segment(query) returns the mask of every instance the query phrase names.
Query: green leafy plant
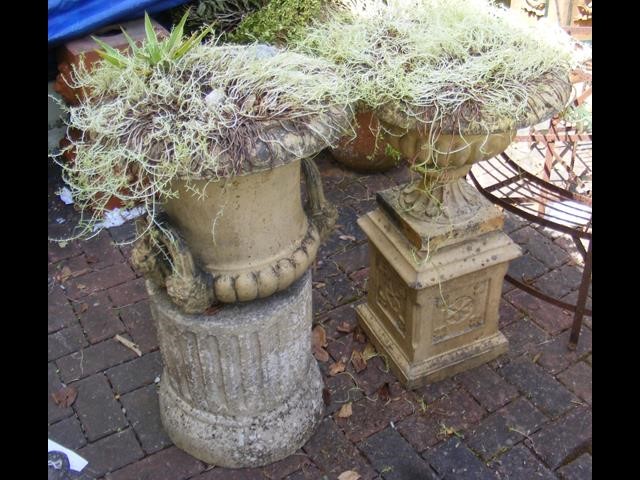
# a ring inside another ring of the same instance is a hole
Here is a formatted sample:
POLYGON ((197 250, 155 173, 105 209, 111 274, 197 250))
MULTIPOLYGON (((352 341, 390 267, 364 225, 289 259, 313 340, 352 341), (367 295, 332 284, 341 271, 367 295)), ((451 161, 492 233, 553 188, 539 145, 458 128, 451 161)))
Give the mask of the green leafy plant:
POLYGON ((265 6, 269 0, 199 0, 191 4, 181 5, 170 10, 170 15, 177 22, 187 10, 191 10, 185 26, 185 31, 189 33, 201 29, 205 26, 211 25, 215 25, 218 30, 225 33, 233 31, 242 20, 249 14, 265 6))
POLYGON ((402 157, 401 152, 399 151, 391 145, 386 143, 385 148, 385 154, 396 161, 396 163, 399 163, 402 157))
POLYGON ((328 4, 328 0, 271 0, 265 7, 245 17, 233 33, 227 39, 231 41, 243 43, 257 41, 274 44, 286 44, 301 37, 310 21, 319 17, 324 7, 328 4))
POLYGON ((561 118, 568 122, 573 124, 578 132, 592 132, 592 111, 586 107, 584 103, 578 106, 572 105, 566 108, 560 115, 561 118))
POLYGON ((195 33, 189 38, 185 40, 183 36, 185 23, 189 15, 189 11, 187 11, 176 26, 172 30, 168 38, 160 41, 151 23, 150 17, 145 11, 145 27, 146 41, 139 47, 123 28, 122 32, 130 46, 131 55, 126 55, 96 37, 91 38, 103 49, 96 51, 104 60, 119 68, 124 68, 130 63, 132 58, 141 60, 152 67, 161 64, 165 65, 169 62, 176 61, 185 55, 190 49, 199 44, 206 35, 212 30, 212 26, 207 27, 199 33, 195 33))

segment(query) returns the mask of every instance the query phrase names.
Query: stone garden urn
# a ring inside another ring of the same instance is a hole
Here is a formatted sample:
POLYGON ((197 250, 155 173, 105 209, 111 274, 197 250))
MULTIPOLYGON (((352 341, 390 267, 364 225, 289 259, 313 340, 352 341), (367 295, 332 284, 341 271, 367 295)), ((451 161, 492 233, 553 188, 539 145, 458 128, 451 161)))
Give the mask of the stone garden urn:
MULTIPOLYGON (((228 467, 252 467, 266 465, 294 453, 307 441, 323 414, 322 377, 311 351, 312 300, 309 267, 315 258, 322 235, 331 228, 337 216, 335 209, 325 201, 318 171, 311 157, 339 135, 320 119, 305 130, 291 128, 284 122, 264 123, 257 137, 245 139, 251 144, 238 172, 225 178, 206 177, 177 180, 173 184, 180 197, 165 201, 163 221, 137 244, 132 255, 135 264, 145 275, 164 365, 159 395, 161 417, 165 430, 179 448, 208 463, 228 467), (301 193, 301 165, 308 194, 308 203, 303 207, 301 193)), ((346 128, 350 119, 343 111, 334 111, 331 125, 342 122, 346 128)))
POLYGON ((357 307, 360 323, 378 350, 387 354, 393 371, 404 384, 412 388, 447 377, 489 361, 507 350, 507 340, 498 329, 498 312, 503 280, 509 261, 521 255, 521 249, 502 232, 503 214, 464 179, 473 164, 503 152, 514 138, 516 129, 535 124, 549 118, 564 107, 570 96, 570 83, 558 77, 547 77, 531 87, 529 109, 517 121, 492 117, 480 109, 478 116, 467 119, 446 118, 436 128, 403 114, 398 105, 388 105, 378 110, 377 115, 388 133, 386 140, 408 160, 415 177, 408 184, 377 193, 378 209, 360 218, 358 223, 368 236, 370 251, 370 273, 367 303, 357 307), (482 118, 481 124, 473 119, 482 118))

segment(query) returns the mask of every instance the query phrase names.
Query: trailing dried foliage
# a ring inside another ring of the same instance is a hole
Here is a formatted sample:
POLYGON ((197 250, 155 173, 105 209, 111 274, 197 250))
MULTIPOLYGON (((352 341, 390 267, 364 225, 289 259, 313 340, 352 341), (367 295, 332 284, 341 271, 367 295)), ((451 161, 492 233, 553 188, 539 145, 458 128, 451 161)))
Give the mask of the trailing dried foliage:
POLYGON ((81 66, 75 73, 76 84, 92 95, 77 107, 70 108, 69 126, 83 133, 67 147, 75 151, 75 162, 62 164, 64 177, 83 215, 82 235, 90 234, 96 222, 102 218, 108 200, 112 195, 122 199, 128 208, 142 203, 151 219, 156 218, 159 201, 176 195, 171 185, 174 179, 217 179, 256 169, 254 159, 256 142, 262 141, 273 154, 290 157, 279 162, 291 161, 299 152, 278 141, 278 137, 263 137, 264 130, 278 128, 302 133, 322 148, 343 135, 349 118, 349 91, 343 79, 337 75, 328 61, 262 45, 236 46, 218 46, 212 41, 194 46, 178 58, 152 63, 143 55, 126 56, 126 61, 103 61, 90 71, 81 66))
POLYGON ((389 107, 415 124, 435 129, 447 122, 447 129, 455 129, 459 122, 477 125, 489 133, 493 121, 498 117, 514 126, 525 116, 537 83, 566 82, 572 63, 573 40, 557 26, 541 22, 531 25, 510 11, 483 0, 343 0, 341 7, 333 10, 326 21, 315 23, 297 44, 299 50, 326 58, 343 67, 354 88, 353 96, 367 108, 389 107))

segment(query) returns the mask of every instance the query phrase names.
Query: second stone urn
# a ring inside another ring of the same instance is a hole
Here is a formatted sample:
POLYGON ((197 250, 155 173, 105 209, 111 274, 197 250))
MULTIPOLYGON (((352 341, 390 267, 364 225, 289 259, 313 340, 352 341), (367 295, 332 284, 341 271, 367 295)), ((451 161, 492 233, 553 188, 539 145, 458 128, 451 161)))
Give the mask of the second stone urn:
MULTIPOLYGON (((322 122, 305 132, 289 129, 281 123, 263 130, 259 138, 251 139, 252 151, 243 164, 243 170, 227 178, 175 179, 173 187, 179 196, 164 203, 164 218, 134 247, 133 262, 145 275, 164 365, 159 394, 160 412, 163 425, 175 445, 202 461, 225 467, 258 467, 290 456, 308 440, 323 415, 322 377, 311 351, 312 300, 309 267, 315 258, 322 236, 331 229, 337 216, 335 208, 325 201, 317 167, 309 157, 325 146, 325 142, 342 132, 320 131, 327 122, 322 122), (304 174, 308 203, 303 207, 301 195, 301 170, 304 174)), ((343 112, 344 125, 349 120, 343 112)))
POLYGON ((367 303, 356 308, 360 323, 378 350, 387 356, 392 370, 402 383, 411 389, 448 377, 496 358, 507 350, 508 341, 498 329, 498 311, 503 282, 509 262, 521 255, 521 250, 503 231, 503 213, 463 179, 473 163, 493 157, 506 149, 515 135, 515 129, 542 121, 561 109, 568 99, 570 91, 569 82, 558 81, 538 84, 530 112, 517 122, 494 118, 489 128, 445 118, 436 131, 402 114, 397 105, 381 109, 377 114, 389 133, 388 141, 409 160, 415 177, 408 184, 377 193, 378 209, 361 217, 357 222, 368 236, 370 252, 370 272, 367 303))

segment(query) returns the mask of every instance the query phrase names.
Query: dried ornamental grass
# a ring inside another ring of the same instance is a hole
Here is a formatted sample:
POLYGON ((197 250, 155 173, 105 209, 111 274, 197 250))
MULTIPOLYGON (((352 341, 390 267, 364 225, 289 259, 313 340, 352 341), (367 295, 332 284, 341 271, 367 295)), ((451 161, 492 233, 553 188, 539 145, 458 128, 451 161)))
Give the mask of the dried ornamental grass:
POLYGON ((296 45, 298 50, 328 59, 341 66, 352 83, 353 97, 365 108, 377 109, 380 116, 393 119, 404 128, 422 128, 431 132, 430 146, 434 146, 438 133, 491 133, 498 122, 502 131, 518 128, 532 120, 530 105, 541 92, 564 88, 573 62, 573 40, 557 26, 543 22, 531 25, 510 11, 483 0, 342 0, 342 6, 328 15, 328 20, 313 25, 296 45))
POLYGON ((77 107, 70 108, 69 126, 82 132, 82 136, 68 147, 76 150, 73 164, 62 164, 64 177, 83 215, 81 235, 90 234, 102 216, 111 195, 123 199, 126 209, 142 203, 152 221, 156 216, 161 200, 177 195, 170 186, 174 179, 218 179, 276 166, 305 155, 304 148, 293 149, 269 131, 284 130, 304 136, 303 147, 317 146, 316 152, 343 136, 350 120, 350 92, 343 79, 326 60, 255 44, 247 46, 218 46, 213 41, 197 45, 177 60, 151 66, 144 59, 131 57, 117 65, 104 61, 91 71, 81 68, 75 72, 77 86, 92 92, 92 96, 77 107), (262 147, 260 158, 256 161, 256 145, 262 147))

